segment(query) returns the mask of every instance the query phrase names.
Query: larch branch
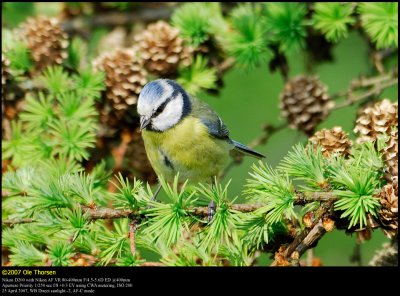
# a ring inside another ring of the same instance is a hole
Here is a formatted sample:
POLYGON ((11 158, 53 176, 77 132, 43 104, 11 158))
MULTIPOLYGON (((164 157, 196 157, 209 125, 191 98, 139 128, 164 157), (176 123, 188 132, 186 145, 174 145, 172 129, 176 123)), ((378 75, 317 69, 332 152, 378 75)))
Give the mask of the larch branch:
MULTIPOLYGON (((109 208, 93 208, 85 206, 81 206, 86 214, 89 221, 100 219, 112 219, 127 218, 134 219, 136 226, 138 222, 136 218, 146 217, 146 214, 138 211, 130 210, 124 210, 109 208)), ((329 192, 311 192, 301 193, 297 192, 295 198, 294 203, 297 205, 303 205, 307 203, 315 201, 332 202, 338 198, 333 193, 329 192)), ((229 209, 244 213, 252 212, 266 205, 262 203, 255 203, 253 204, 231 204, 229 209)), ((187 211, 196 216, 207 216, 208 212, 208 207, 195 207, 187 209, 187 211)), ((10 225, 35 222, 35 219, 9 219, 1 221, 3 225, 10 225)))

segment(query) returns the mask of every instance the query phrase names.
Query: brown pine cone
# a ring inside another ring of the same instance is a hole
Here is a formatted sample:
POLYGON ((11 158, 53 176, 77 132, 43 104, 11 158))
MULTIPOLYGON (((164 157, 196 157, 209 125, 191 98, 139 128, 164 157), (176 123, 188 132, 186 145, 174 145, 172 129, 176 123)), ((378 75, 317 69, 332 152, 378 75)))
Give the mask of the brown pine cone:
POLYGON ((9 81, 10 81, 11 77, 9 66, 10 66, 10 61, 6 58, 4 54, 2 52, 2 65, 1 72, 2 86, 1 90, 2 94, 2 114, 4 117, 4 110, 3 101, 9 99, 10 97, 7 92, 6 90, 6 86, 9 81))
POLYGON ((398 178, 398 130, 393 128, 386 143, 387 145, 381 152, 386 166, 385 179, 390 183, 391 183, 396 180, 397 182, 398 178))
POLYGON ((112 107, 114 112, 122 116, 126 111, 137 103, 138 96, 144 86, 147 82, 147 71, 144 69, 142 60, 137 57, 136 53, 133 49, 121 48, 111 53, 106 53, 98 57, 93 63, 95 69, 106 72, 105 84, 106 84, 105 96, 112 107))
POLYGON ((9 66, 10 66, 10 61, 6 58, 4 54, 2 52, 2 66, 1 71, 2 89, 2 97, 3 95, 4 88, 6 84, 10 79, 11 77, 9 66))
POLYGON ((379 209, 378 216, 380 221, 382 225, 382 228, 386 236, 390 238, 394 237, 397 233, 398 229, 398 182, 393 182, 392 184, 388 184, 384 186, 381 190, 378 195, 381 206, 380 211, 379 209))
POLYGON ((371 266, 398 266, 398 236, 395 236, 391 241, 390 243, 385 242, 382 246, 382 248, 376 251, 373 257, 369 263, 368 265, 371 266))
POLYGON ((32 58, 35 63, 35 68, 40 71, 50 65, 60 64, 67 58, 68 36, 61 27, 57 19, 55 18, 39 17, 37 18, 29 18, 26 22, 21 25, 21 30, 22 36, 27 43, 27 45, 30 50, 32 58))
POLYGON ((359 135, 357 142, 362 143, 368 141, 372 141, 376 140, 379 136, 385 133, 390 134, 392 128, 398 125, 398 110, 397 112, 398 103, 392 103, 389 99, 385 99, 376 103, 372 106, 366 107, 362 113, 356 121, 356 125, 353 131, 359 135))
POLYGON ((134 39, 141 54, 141 58, 144 60, 146 69, 153 74, 160 76, 170 75, 175 73, 180 64, 189 65, 192 57, 192 49, 183 45, 183 40, 179 35, 179 30, 171 26, 164 21, 158 21, 147 26, 146 30, 135 36, 134 39))
POLYGON ((341 127, 335 127, 329 130, 323 129, 315 133, 309 140, 309 141, 315 145, 320 145, 322 148, 322 152, 325 157, 329 157, 331 153, 339 154, 347 157, 350 153, 350 149, 352 145, 352 141, 348 138, 348 134, 343 131, 341 127))
POLYGON ((300 75, 292 79, 285 84, 284 89, 281 93, 280 98, 281 115, 288 120, 289 126, 303 131, 308 135, 312 135, 316 126, 327 117, 334 104, 329 98, 327 91, 327 87, 321 83, 317 77, 309 77, 300 75))

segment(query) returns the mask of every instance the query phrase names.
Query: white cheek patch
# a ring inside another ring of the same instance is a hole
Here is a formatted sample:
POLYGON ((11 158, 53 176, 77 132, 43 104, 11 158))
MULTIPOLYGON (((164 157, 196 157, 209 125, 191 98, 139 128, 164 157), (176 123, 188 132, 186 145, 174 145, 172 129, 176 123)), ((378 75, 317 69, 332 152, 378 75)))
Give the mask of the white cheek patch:
POLYGON ((176 124, 178 123, 182 116, 183 110, 183 98, 181 94, 179 93, 175 99, 169 102, 165 108, 162 113, 152 120, 152 125, 155 129, 160 131, 164 131, 172 127, 176 124))

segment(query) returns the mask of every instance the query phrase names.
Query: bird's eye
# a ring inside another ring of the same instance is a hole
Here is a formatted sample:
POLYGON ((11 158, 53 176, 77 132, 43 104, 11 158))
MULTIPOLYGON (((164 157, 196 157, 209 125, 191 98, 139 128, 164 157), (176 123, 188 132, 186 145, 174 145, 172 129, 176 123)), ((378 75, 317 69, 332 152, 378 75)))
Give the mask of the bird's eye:
POLYGON ((168 102, 169 101, 166 101, 160 105, 153 114, 153 117, 157 117, 158 115, 162 113, 166 106, 168 102))

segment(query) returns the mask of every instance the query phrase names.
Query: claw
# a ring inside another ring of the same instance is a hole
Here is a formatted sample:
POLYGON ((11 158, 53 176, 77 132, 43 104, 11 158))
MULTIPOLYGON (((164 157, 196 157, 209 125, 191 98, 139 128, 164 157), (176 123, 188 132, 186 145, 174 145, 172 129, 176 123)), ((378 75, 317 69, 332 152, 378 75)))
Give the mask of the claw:
POLYGON ((208 206, 208 223, 210 223, 214 217, 215 216, 216 208, 214 201, 213 202, 212 200, 208 206))
MULTIPOLYGON (((157 197, 162 187, 161 184, 160 184, 156 191, 150 200, 150 202, 157 201, 158 201, 157 197)), ((149 204, 146 208, 146 209, 150 209, 154 207, 150 205, 149 204)))

